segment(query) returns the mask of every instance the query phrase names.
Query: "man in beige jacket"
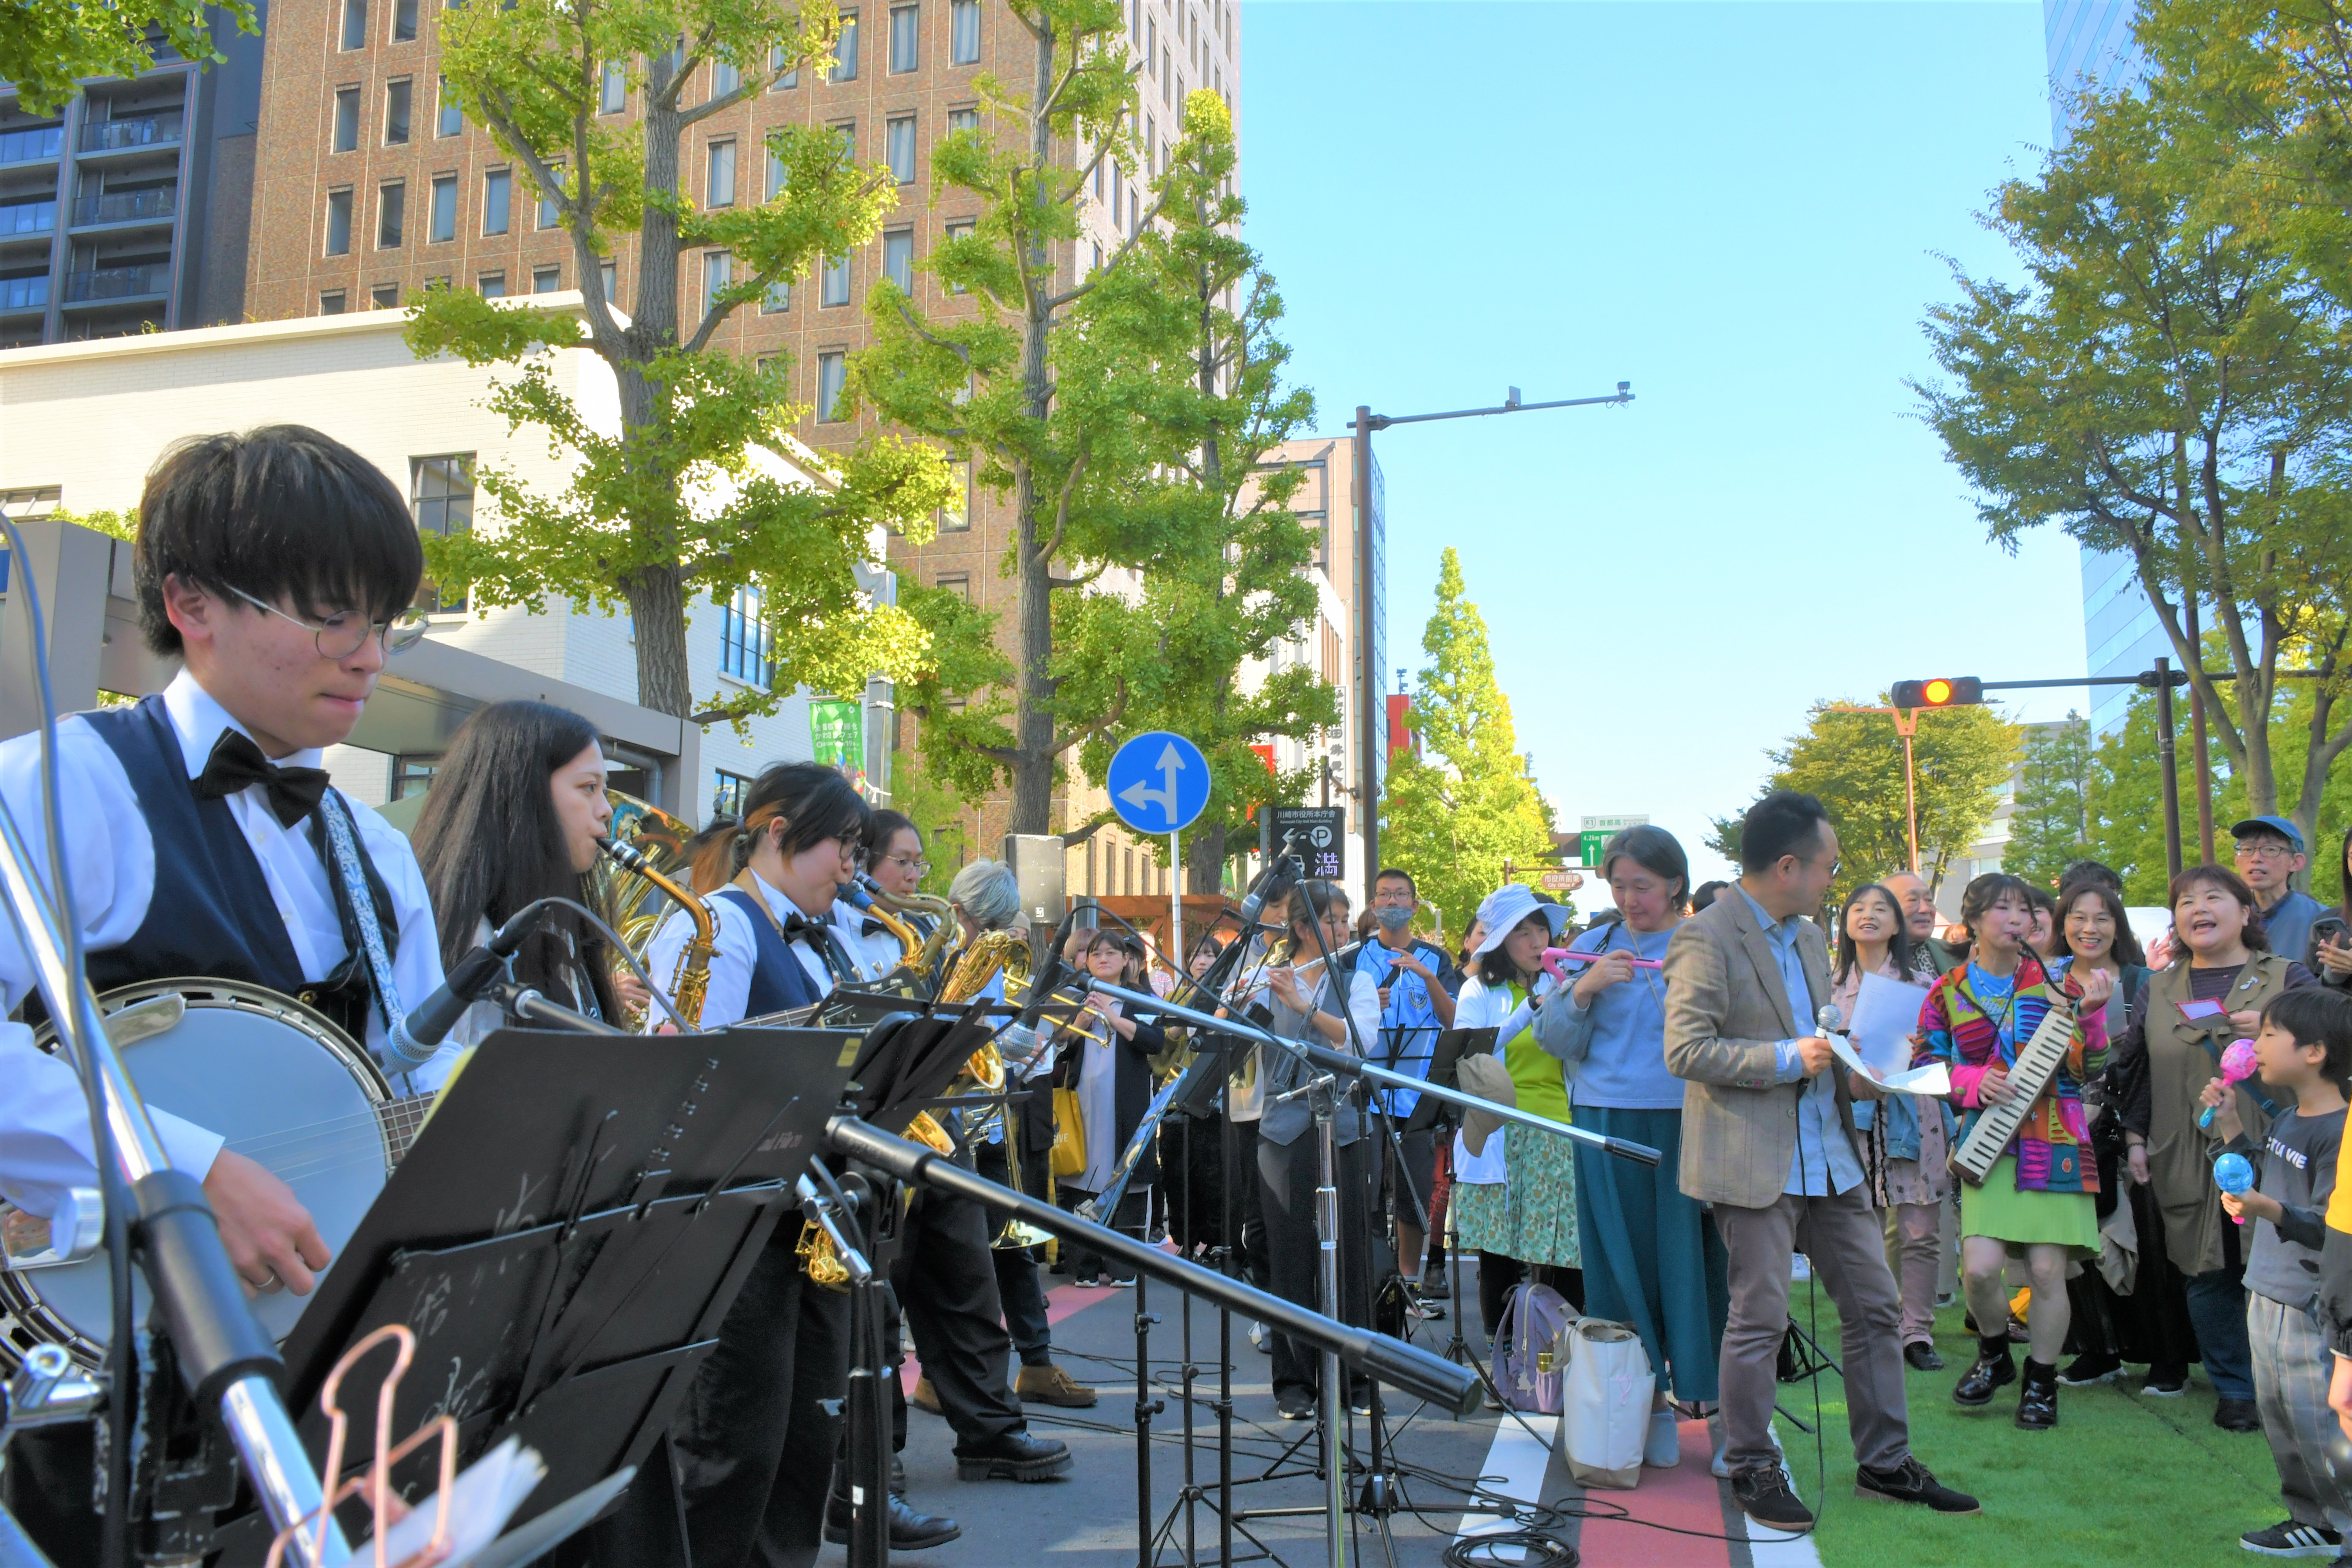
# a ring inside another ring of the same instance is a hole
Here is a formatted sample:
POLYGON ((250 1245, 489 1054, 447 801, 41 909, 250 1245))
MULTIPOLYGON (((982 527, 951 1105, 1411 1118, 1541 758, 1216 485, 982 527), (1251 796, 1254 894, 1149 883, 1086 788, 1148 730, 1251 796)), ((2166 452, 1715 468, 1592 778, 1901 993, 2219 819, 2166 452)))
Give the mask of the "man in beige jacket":
POLYGON ((1840 856, 1835 830, 1815 797, 1780 790, 1752 805, 1742 825, 1742 879, 1676 931, 1665 957, 1664 1061, 1686 1083, 1679 1184, 1686 1195, 1708 1204, 1729 1258, 1730 1309, 1718 1366, 1727 1463, 1738 1503, 1754 1522, 1783 1531, 1810 1529, 1814 1518, 1791 1489, 1769 1433, 1778 1349, 1787 1331, 1792 1253, 1803 1249, 1842 1316, 1843 1367, 1860 1496, 1917 1504, 1942 1513, 1976 1513, 1977 1500, 1944 1487, 1909 1452, 1897 1290, 1885 1261, 1881 1216, 1872 1205, 1852 1127, 1851 1097, 1815 1014, 1831 994, 1826 939, 1812 919, 1834 879, 1840 856))

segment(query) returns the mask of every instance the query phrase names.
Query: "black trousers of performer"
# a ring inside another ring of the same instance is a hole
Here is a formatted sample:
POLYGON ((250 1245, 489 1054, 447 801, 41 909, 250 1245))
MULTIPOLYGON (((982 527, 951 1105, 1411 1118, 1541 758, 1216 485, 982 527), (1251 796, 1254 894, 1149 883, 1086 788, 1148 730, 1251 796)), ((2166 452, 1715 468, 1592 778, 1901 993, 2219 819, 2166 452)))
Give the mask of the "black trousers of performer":
MULTIPOLYGON (((1340 1304, 1337 1312, 1318 1301, 1320 1254, 1316 1225, 1317 1191, 1319 1178, 1317 1132, 1311 1128, 1287 1146, 1259 1140, 1257 1155, 1272 1291, 1287 1301, 1335 1316, 1350 1325, 1370 1326, 1372 1283, 1370 1241, 1378 1169, 1369 1138, 1339 1146, 1335 1176, 1339 1197, 1340 1304)), ((1272 1347, 1272 1387, 1277 1396, 1286 1390, 1318 1391, 1320 1354, 1278 1332, 1272 1347)))
MULTIPOLYGON (((1139 1240, 1144 1239, 1150 1214, 1151 1185, 1130 1183, 1108 1223, 1110 1227, 1139 1240)), ((1129 1282, 1135 1276, 1126 1266, 1114 1264, 1085 1246, 1066 1240, 1061 1243, 1061 1254, 1067 1269, 1081 1284, 1104 1274, 1129 1282)), ((1083 1189, 1057 1183, 1055 1200, 1057 1206, 1071 1214, 1097 1195, 1083 1189)))
POLYGON ((1250 1119, 1235 1121, 1235 1171, 1243 1173, 1238 1181, 1241 1224, 1240 1262, 1242 1273, 1247 1283, 1261 1289, 1273 1289, 1268 1256, 1268 1233, 1263 1201, 1265 1182, 1248 1177, 1259 1169, 1259 1121, 1250 1119))
POLYGON ((9 1443, 0 1497, 21 1527, 56 1568, 97 1568, 100 1556, 102 1520, 92 1506, 94 1479, 98 1466, 93 1424, 18 1432, 9 1443))
POLYGON ((992 1233, 989 1214, 975 1202, 933 1191, 920 1193, 908 1221, 899 1255, 891 1270, 891 1283, 940 1406, 961 1446, 980 1444, 1026 1426, 1021 1406, 1011 1387, 1007 1364, 1011 1342, 1002 1320, 996 1269, 988 1243, 992 1233))
MULTIPOLYGON (((1051 1333, 1044 1289, 1034 1248, 992 1249, 991 1255, 1005 1325, 1013 1347, 1024 1366, 1051 1365, 1051 1333)), ((989 1180, 1010 1186, 1008 1163, 1003 1143, 981 1143, 975 1149, 977 1173, 989 1180)), ((1025 1186, 1031 1174, 1026 1163, 1022 1171, 1025 1186)))
MULTIPOLYGON (((794 1253, 802 1226, 788 1214, 753 1267, 669 1429, 693 1568, 805 1568, 816 1561, 838 1424, 821 1403, 845 1396, 849 1352, 849 1297, 808 1282, 794 1253)), ((659 1568, 673 1559, 658 1543, 673 1540, 676 1500, 659 1489, 633 1486, 616 1515, 593 1531, 593 1555, 600 1568, 659 1568)))

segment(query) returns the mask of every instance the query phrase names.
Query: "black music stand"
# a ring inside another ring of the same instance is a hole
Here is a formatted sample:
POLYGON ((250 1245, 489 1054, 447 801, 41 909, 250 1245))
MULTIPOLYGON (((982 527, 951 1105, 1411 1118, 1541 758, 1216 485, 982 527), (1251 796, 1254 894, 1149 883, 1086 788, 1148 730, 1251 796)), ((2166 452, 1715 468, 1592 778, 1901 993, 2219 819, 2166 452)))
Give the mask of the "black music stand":
MULTIPOLYGON (((1463 1055, 1492 1055, 1497 1029, 1492 1026, 1481 1028, 1442 1028, 1433 1046, 1426 1081, 1443 1088, 1459 1089, 1458 1062, 1463 1055)), ((1414 1131, 1431 1129, 1451 1107, 1432 1096, 1421 1096, 1402 1131, 1414 1131)))
MULTIPOLYGON (((417 1335, 416 1356, 396 1395, 393 1430, 403 1435, 445 1411, 459 1421, 461 1465, 512 1435, 541 1453, 549 1474, 511 1521, 520 1526, 627 1466, 651 1466, 638 1484, 668 1484, 667 1453, 656 1446, 774 1226, 799 1221, 794 1183, 817 1152, 865 1036, 843 1030, 737 1028, 703 1035, 615 1038, 508 1029, 493 1035, 469 1058, 284 1345, 288 1402, 315 1461, 323 1458, 328 1426, 317 1402, 324 1378, 348 1345, 384 1323, 405 1322, 417 1335)), ((256 1514, 220 1532, 230 1568, 261 1563, 270 1537, 256 1514)), ((344 1386, 346 1409, 371 1412, 381 1369, 369 1363, 344 1386)), ((372 1422, 351 1422, 346 1475, 373 1458, 372 1422)))

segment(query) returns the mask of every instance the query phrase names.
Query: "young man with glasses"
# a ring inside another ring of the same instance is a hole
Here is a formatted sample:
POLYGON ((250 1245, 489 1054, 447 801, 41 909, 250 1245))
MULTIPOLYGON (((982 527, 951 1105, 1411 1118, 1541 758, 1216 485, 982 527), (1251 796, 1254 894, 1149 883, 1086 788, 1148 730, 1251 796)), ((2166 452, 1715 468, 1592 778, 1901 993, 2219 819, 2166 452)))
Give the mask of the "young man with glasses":
MULTIPOLYGON (((1461 977, 1440 947, 1412 935, 1412 924, 1419 907, 1417 885, 1408 870, 1391 866, 1377 872, 1370 913, 1377 924, 1372 936, 1347 952, 1352 973, 1349 1002, 1371 1061, 1397 1071, 1426 1079, 1439 1030, 1452 1026, 1461 977)), ((1384 1143, 1397 1234, 1397 1259, 1417 1311, 1433 1315, 1444 1291, 1438 1280, 1423 1290, 1423 1269, 1426 1240, 1423 1223, 1434 1199, 1435 1135, 1433 1129, 1404 1130, 1420 1102, 1418 1091, 1391 1088, 1379 1092, 1381 1106, 1399 1134, 1395 1144, 1384 1143)))
MULTIPOLYGON (((320 753, 352 734, 392 652, 414 644, 424 625, 408 611, 424 568, 416 530, 399 490, 359 454, 312 429, 279 426, 192 439, 167 452, 149 475, 140 506, 134 571, 142 633, 152 652, 183 663, 167 689, 136 704, 66 718, 56 731, 58 801, 89 981, 97 992, 181 975, 244 982, 304 998, 362 1043, 405 1093, 438 1087, 455 1047, 410 1062, 386 1045, 392 1025, 443 980, 430 898, 406 840, 375 814, 330 788, 320 753)), ((205 1130, 151 1106, 158 1135, 175 1167, 200 1173, 233 1265, 254 1290, 307 1293, 331 1256, 315 1226, 284 1182, 205 1130)), ((0 1193, 35 1215, 49 1215, 66 1188, 94 1184, 89 1115, 72 1068, 37 1048, 25 1024, 0 1024, 0 1193)), ((91 1506, 89 1431, 79 1426, 25 1436, 11 1447, 7 1502, 60 1566, 94 1561, 99 1520, 91 1506)), ((39 733, 0 743, 0 788, 47 881, 39 733)), ((0 1011, 12 1012, 34 994, 32 962, 13 937, 0 933, 0 1011)))
POLYGON ((2240 821, 2231 830, 2235 842, 2235 867, 2257 899, 2261 921, 2273 951, 2294 962, 2306 962, 2313 921, 2328 911, 2326 905, 2293 886, 2293 879, 2308 863, 2301 829, 2290 819, 2274 815, 2240 821))

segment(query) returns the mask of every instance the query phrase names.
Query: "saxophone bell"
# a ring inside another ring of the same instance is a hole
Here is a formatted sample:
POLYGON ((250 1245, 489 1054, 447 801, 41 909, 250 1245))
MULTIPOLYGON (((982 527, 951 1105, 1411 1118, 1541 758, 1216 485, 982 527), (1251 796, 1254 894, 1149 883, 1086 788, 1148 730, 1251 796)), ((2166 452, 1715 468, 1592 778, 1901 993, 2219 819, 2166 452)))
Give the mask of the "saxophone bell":
MULTIPOLYGON (((599 850, 620 868, 654 884, 687 911, 697 928, 681 953, 671 979, 671 1000, 678 1016, 689 1026, 698 1026, 708 988, 709 961, 716 953, 714 918, 702 900, 659 870, 648 858, 632 845, 609 837, 598 840, 599 850)), ((654 926, 646 931, 648 945, 654 926)))

